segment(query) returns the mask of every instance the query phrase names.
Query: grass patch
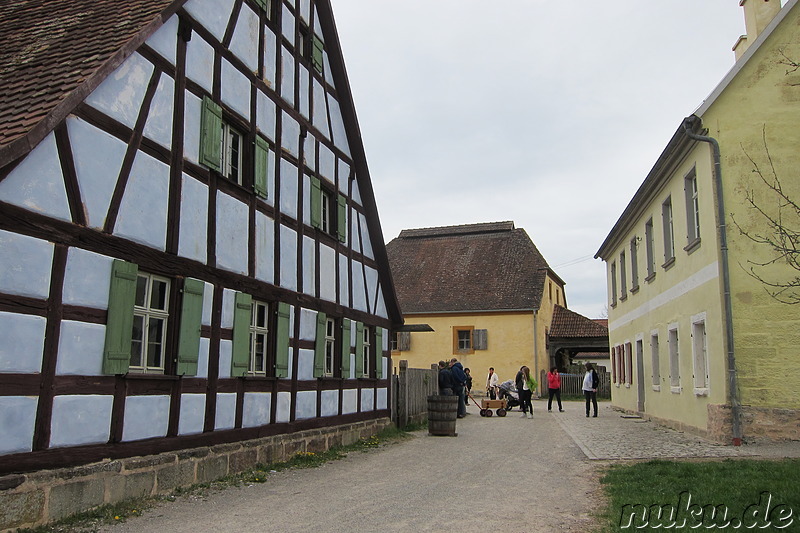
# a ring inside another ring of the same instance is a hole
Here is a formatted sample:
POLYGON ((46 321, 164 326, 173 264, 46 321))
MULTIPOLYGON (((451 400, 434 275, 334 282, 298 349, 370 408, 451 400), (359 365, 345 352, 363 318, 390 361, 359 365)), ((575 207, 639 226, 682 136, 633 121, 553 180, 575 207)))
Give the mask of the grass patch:
POLYGON ((608 497, 608 507, 600 514, 601 532, 645 530, 691 531, 706 530, 772 530, 797 531, 800 527, 800 459, 787 459, 778 461, 727 459, 722 461, 684 462, 658 460, 624 465, 612 465, 600 480, 608 497))
POLYGON ((407 430, 401 430, 392 425, 375 435, 345 446, 337 446, 322 452, 299 452, 286 461, 268 464, 258 464, 251 469, 212 481, 178 488, 169 495, 128 500, 114 504, 103 505, 95 509, 67 517, 56 522, 35 528, 17 530, 17 533, 95 533, 103 525, 125 521, 130 518, 140 515, 160 502, 173 501, 180 497, 195 498, 204 498, 211 492, 233 487, 248 486, 269 481, 274 474, 281 471, 300 468, 313 468, 346 457, 349 453, 370 451, 409 438, 407 430))

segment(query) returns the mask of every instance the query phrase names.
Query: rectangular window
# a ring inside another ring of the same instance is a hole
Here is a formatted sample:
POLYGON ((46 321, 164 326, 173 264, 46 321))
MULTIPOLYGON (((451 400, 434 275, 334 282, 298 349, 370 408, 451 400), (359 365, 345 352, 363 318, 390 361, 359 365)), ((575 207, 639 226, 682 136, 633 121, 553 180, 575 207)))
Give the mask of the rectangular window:
POLYGON ((645 229, 646 262, 647 274, 647 280, 651 279, 655 276, 654 245, 654 232, 653 219, 651 218, 646 222, 645 229))
POLYGON ((610 266, 611 295, 611 307, 615 306, 617 302, 617 272, 616 263, 612 262, 610 266))
POLYGON ((700 237, 699 206, 696 173, 693 168, 689 175, 685 176, 685 185, 684 183, 686 202, 687 230, 687 247, 692 246, 700 237))
POLYGON ((272 20, 273 16, 273 5, 272 0, 255 0, 256 4, 265 12, 267 20, 272 20))
POLYGON ((617 369, 617 352, 615 347, 612 347, 610 351, 611 363, 612 383, 617 383, 617 378, 618 374, 617 369))
POLYGON ((321 220, 320 222, 322 231, 328 234, 332 233, 333 224, 332 215, 332 204, 331 195, 325 190, 321 190, 321 212, 320 216, 321 220))
POLYGON ((631 271, 631 292, 635 292, 639 288, 638 268, 637 247, 637 243, 640 238, 634 235, 630 242, 630 249, 631 271))
POLYGON ((227 123, 223 123, 222 145, 221 152, 223 157, 221 166, 223 175, 230 180, 238 184, 242 185, 242 135, 227 123))
POLYGON ((334 376, 335 354, 335 320, 331 318, 327 318, 325 324, 324 355, 324 376, 334 376))
POLYGON ((474 353, 473 333, 474 327, 468 327, 454 327, 453 334, 453 354, 469 354, 474 353))
POLYGON ((626 367, 625 371, 626 379, 626 383, 629 385, 633 383, 632 376, 632 346, 629 342, 624 344, 625 362, 626 367))
POLYGON ((673 216, 671 198, 669 196, 662 205, 662 220, 664 236, 664 267, 668 266, 673 261, 675 256, 674 247, 673 216))
POLYGON ((681 392, 680 387, 679 358, 678 333, 677 326, 672 326, 668 332, 669 355, 670 363, 670 383, 672 392, 681 392))
POLYGON ((627 285, 626 262, 625 251, 621 251, 619 260, 620 262, 620 288, 621 292, 620 299, 624 301, 627 297, 627 285))
POLYGON ((651 339, 650 343, 651 351, 652 379, 652 384, 654 388, 659 387, 660 389, 660 367, 659 344, 659 338, 657 333, 651 333, 651 339))
POLYGON ((624 347, 621 345, 617 346, 618 354, 618 360, 619 378, 620 384, 627 383, 627 379, 626 372, 627 365, 625 363, 625 354, 624 347))
POLYGON ((371 363, 374 357, 374 351, 372 347, 372 328, 364 325, 363 332, 363 353, 362 351, 363 363, 362 371, 364 377, 369 377, 373 365, 371 363))
POLYGON ((266 375, 267 367, 267 357, 269 333, 268 320, 269 322, 269 308, 268 304, 262 302, 252 301, 252 309, 250 331, 250 358, 248 372, 252 374, 261 375, 266 375))
POLYGON ((149 274, 139 272, 137 276, 131 344, 130 370, 148 373, 164 373, 164 365, 167 328, 170 284, 169 280, 149 274))
POLYGON ((704 319, 692 323, 692 339, 694 382, 695 394, 702 395, 707 394, 708 384, 707 351, 706 331, 704 319))

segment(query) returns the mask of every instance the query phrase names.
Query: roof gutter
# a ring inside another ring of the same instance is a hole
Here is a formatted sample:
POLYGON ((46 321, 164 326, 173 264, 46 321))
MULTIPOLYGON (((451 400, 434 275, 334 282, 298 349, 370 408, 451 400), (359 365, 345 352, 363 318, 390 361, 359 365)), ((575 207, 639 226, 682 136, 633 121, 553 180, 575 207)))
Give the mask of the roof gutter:
POLYGON ((689 138, 696 141, 708 143, 712 149, 714 164, 714 172, 713 177, 717 197, 718 219, 718 230, 720 241, 721 262, 723 285, 723 302, 725 315, 728 376, 728 400, 731 406, 732 426, 732 444, 739 447, 742 443, 741 410, 738 393, 737 376, 735 360, 732 308, 726 223, 723 190, 720 149, 718 141, 711 137, 694 133, 695 128, 699 130, 702 125, 702 121, 697 115, 692 115, 684 119, 683 124, 684 131, 689 138))

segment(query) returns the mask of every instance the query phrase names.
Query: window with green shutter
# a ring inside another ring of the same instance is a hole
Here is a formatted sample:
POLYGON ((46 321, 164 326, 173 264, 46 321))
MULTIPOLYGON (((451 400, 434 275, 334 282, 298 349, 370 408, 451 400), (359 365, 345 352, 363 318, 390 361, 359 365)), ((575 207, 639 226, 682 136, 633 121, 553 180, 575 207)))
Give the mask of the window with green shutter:
POLYGON ((322 377, 326 375, 326 358, 330 352, 328 331, 330 323, 326 314, 318 311, 317 318, 314 366, 314 377, 322 377))
POLYGON ((324 43, 322 41, 315 33, 311 39, 312 43, 311 58, 311 62, 313 67, 318 73, 322 74, 323 72, 324 43))
POLYGON ((216 171, 221 171, 222 153, 223 116, 221 107, 205 95, 202 102, 201 117, 200 152, 200 163, 216 171))
POLYGON ((112 265, 103 362, 103 373, 108 375, 123 374, 128 372, 130 362, 134 307, 136 296, 138 265, 120 260, 114 260, 112 265))
POLYGON ((252 308, 252 297, 244 293, 236 293, 234 311, 232 350, 231 377, 241 377, 247 375, 250 361, 250 331, 252 308))
POLYGON ((339 242, 346 242, 347 228, 347 204, 346 199, 343 195, 339 194, 338 197, 337 224, 337 231, 339 242))
POLYGON ((310 207, 310 215, 311 225, 316 228, 321 228, 321 201, 322 197, 321 184, 319 179, 311 176, 310 207))
POLYGON ((356 372, 355 374, 357 378, 363 377, 365 372, 364 357, 364 324, 357 321, 356 326, 355 358, 356 368, 356 372))
POLYGON ((184 283, 179 332, 179 341, 176 374, 192 376, 197 374, 201 332, 202 310, 205 285, 202 281, 186 277, 184 283))
POLYGON ((254 161, 254 189, 257 195, 263 198, 268 198, 268 176, 269 154, 269 145, 266 140, 256 135, 254 161))
POLYGON ((346 378, 350 378, 350 371, 351 349, 350 343, 351 337, 351 321, 348 319, 342 319, 342 334, 341 345, 342 349, 341 353, 342 361, 341 367, 342 371, 342 377, 346 378))
POLYGON ((383 348, 382 344, 383 332, 382 328, 376 326, 375 331, 375 339, 376 367, 376 379, 383 379, 383 348))
POLYGON ((276 333, 276 364, 275 373, 276 377, 288 377, 289 353, 289 345, 290 305, 284 302, 278 303, 276 333))

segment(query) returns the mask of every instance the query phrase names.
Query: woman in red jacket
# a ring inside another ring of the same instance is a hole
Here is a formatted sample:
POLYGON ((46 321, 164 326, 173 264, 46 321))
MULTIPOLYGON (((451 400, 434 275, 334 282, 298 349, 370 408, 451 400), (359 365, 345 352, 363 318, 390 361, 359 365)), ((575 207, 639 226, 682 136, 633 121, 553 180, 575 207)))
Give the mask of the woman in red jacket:
POLYGON ((560 376, 556 367, 552 367, 550 371, 547 375, 549 395, 548 404, 548 412, 551 412, 553 397, 556 397, 559 409, 559 412, 564 412, 561 401, 560 389, 561 385, 560 376))

